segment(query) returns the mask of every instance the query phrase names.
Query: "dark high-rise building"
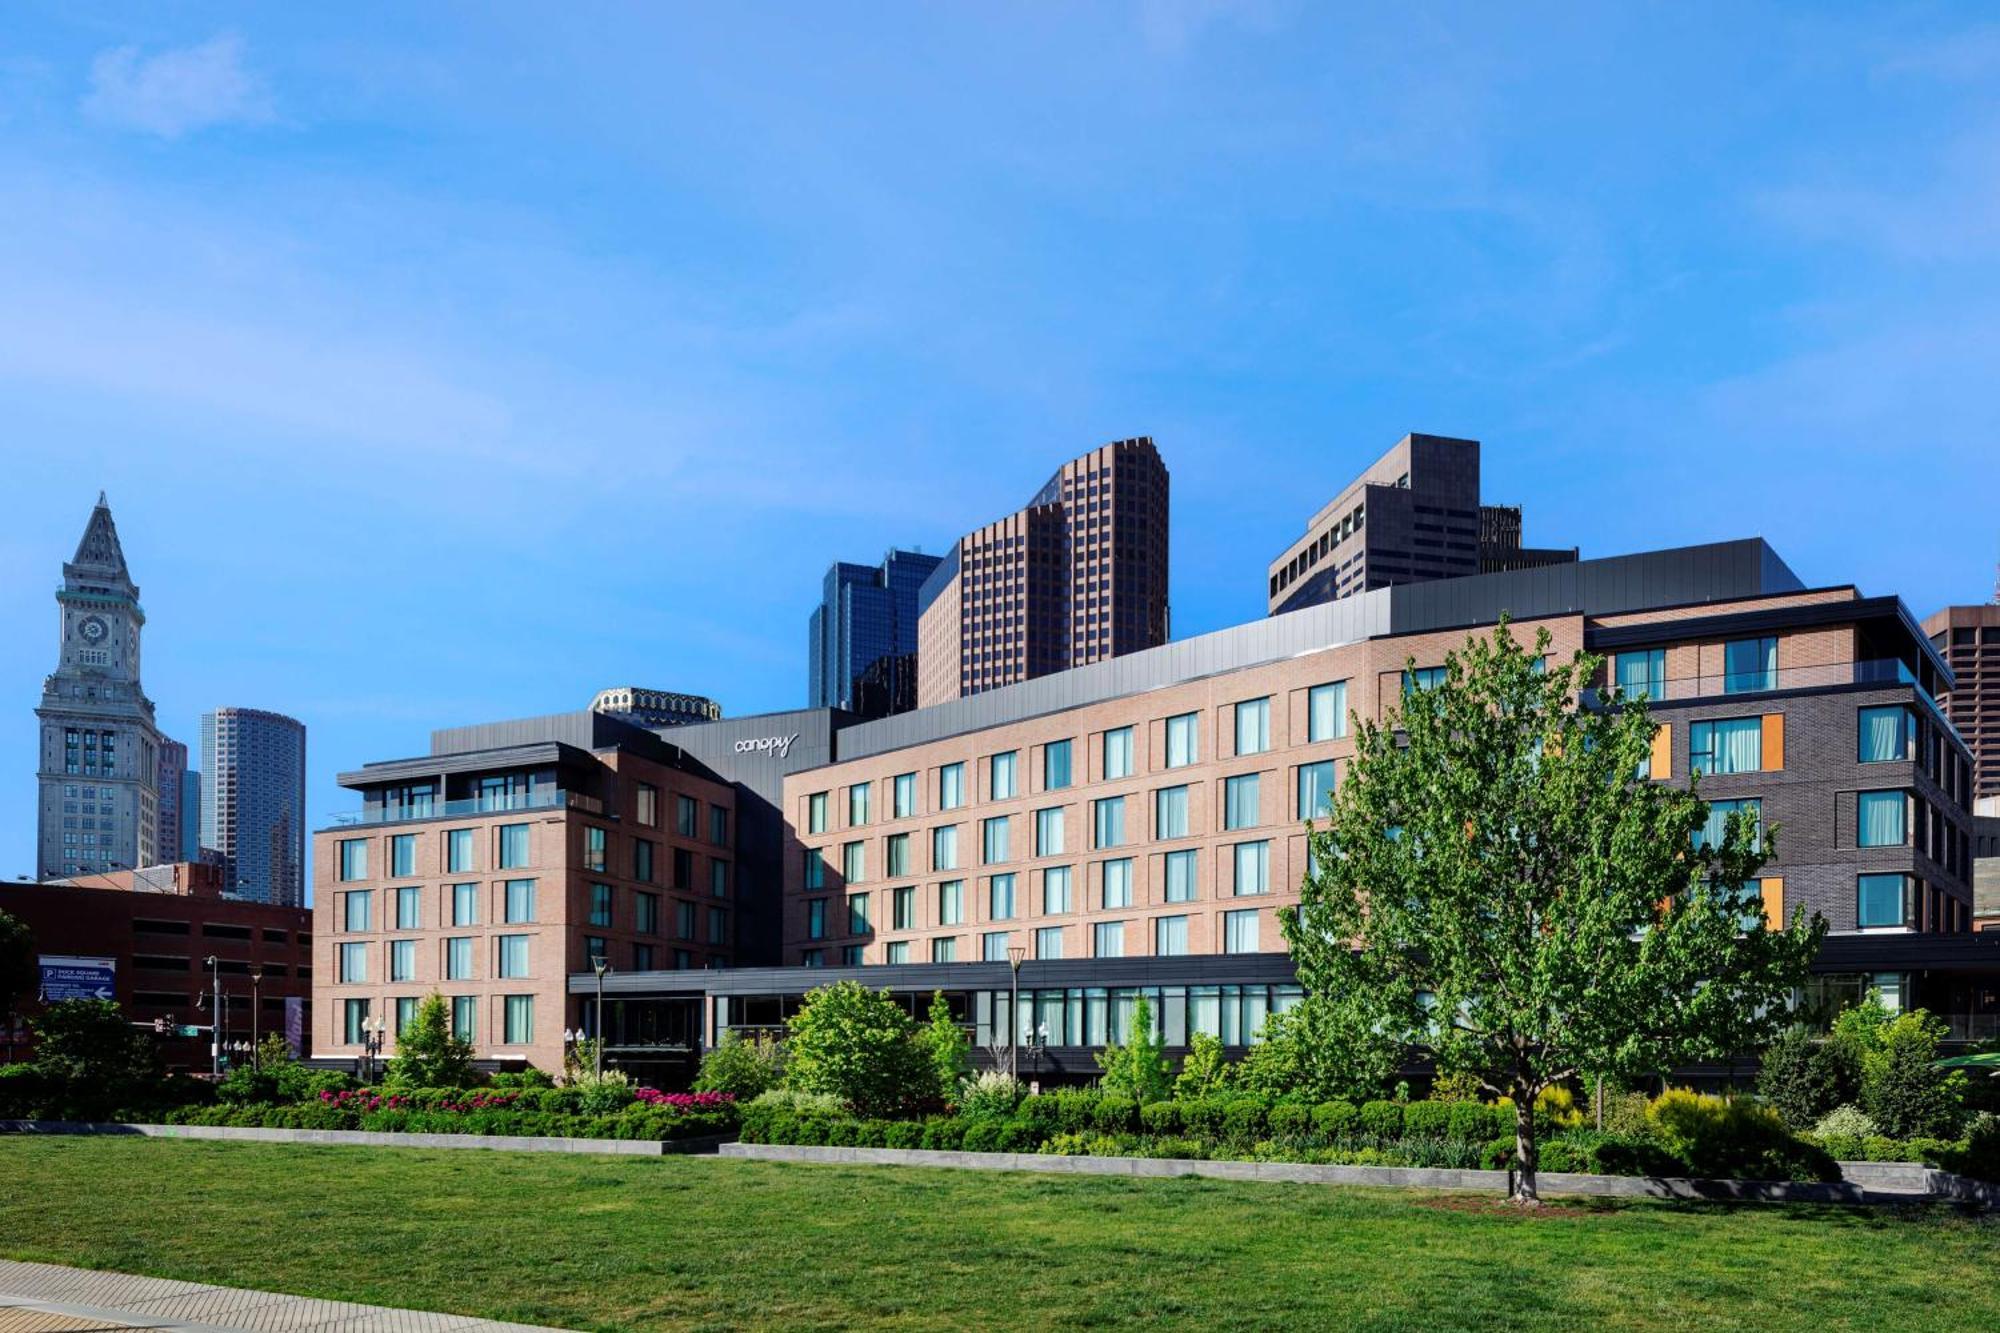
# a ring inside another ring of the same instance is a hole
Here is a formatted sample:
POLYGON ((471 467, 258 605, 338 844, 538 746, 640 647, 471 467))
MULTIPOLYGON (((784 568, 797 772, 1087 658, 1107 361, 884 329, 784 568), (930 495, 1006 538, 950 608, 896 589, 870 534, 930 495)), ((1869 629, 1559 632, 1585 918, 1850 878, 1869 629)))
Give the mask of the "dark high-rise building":
POLYGON ((892 548, 878 567, 840 561, 829 568, 824 578, 822 600, 809 619, 809 706, 841 708, 866 717, 885 716, 914 708, 917 702, 918 596, 926 581, 944 558, 892 548))
POLYGON ((1023 508, 961 537, 925 584, 920 599, 918 703, 926 706, 1163 644, 1168 638, 1169 473, 1151 439, 1142 437, 1105 445, 1063 465, 1023 508))
POLYGON ((155 860, 162 865, 199 861, 200 774, 188 768, 189 752, 185 743, 162 737, 158 751, 157 816, 155 860))
POLYGON ((1272 615, 1399 584, 1576 562, 1577 548, 1523 548, 1521 509, 1481 504, 1479 441, 1419 434, 1407 435, 1313 515, 1304 534, 1269 565, 1266 609, 1272 615))
POLYGON ((252 708, 222 708, 202 716, 202 844, 220 854, 234 892, 252 900, 296 907, 304 904, 304 844, 305 726, 293 718, 252 708))
POLYGON ((1923 630, 1950 666, 1955 680, 1942 702, 1945 712, 1974 755, 1974 798, 2000 797, 2000 604, 1950 606, 1935 613, 1923 621, 1923 630))

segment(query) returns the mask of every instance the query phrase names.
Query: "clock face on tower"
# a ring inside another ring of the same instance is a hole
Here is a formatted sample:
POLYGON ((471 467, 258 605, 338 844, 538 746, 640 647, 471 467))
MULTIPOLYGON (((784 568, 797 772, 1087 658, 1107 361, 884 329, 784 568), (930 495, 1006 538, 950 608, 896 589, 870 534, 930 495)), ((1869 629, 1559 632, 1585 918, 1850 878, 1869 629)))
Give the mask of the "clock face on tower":
POLYGON ((102 642, 107 635, 108 629, 104 620, 100 617, 94 615, 84 618, 79 627, 79 633, 85 642, 94 645, 102 642))

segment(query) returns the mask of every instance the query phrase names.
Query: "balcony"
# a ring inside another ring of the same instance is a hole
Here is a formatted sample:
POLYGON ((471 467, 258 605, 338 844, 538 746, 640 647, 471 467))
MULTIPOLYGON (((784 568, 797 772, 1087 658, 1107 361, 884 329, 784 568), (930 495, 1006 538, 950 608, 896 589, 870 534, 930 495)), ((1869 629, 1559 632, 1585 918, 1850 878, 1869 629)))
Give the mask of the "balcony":
POLYGON ((537 793, 468 798, 451 801, 427 801, 337 813, 330 817, 330 827, 345 828, 556 809, 569 809, 600 816, 604 813, 602 799, 582 793, 556 789, 537 793))
MULTIPOLYGON (((1646 691, 1653 703, 1684 701, 1693 699, 1864 684, 1907 685, 1927 704, 1935 719, 1957 736, 1938 704, 1921 686, 1911 669, 1899 659, 1872 659, 1814 665, 1649 680, 1646 691)), ((1611 686, 1607 685, 1585 691, 1584 702, 1592 705, 1601 702, 1611 686)))

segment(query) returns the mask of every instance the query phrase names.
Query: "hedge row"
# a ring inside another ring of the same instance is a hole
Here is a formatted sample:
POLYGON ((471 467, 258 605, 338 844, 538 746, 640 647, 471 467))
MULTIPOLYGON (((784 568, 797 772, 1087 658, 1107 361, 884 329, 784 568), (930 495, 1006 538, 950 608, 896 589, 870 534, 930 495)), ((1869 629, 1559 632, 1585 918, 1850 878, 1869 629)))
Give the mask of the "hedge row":
POLYGON ((359 1130, 393 1133, 466 1134, 666 1141, 727 1134, 735 1130, 736 1118, 731 1109, 687 1112, 636 1105, 614 1114, 591 1115, 506 1106, 464 1111, 404 1108, 363 1111, 351 1106, 306 1103, 288 1106, 251 1105, 187 1108, 168 1114, 166 1124, 325 1130, 359 1130))

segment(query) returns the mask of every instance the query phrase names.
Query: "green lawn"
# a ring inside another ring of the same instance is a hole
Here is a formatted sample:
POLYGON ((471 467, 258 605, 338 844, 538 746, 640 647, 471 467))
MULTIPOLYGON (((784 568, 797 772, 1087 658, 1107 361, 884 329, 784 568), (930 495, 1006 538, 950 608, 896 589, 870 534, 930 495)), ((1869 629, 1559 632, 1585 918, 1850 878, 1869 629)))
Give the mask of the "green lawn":
POLYGON ((2000 1327, 2000 1223, 1942 1212, 1591 1203, 1528 1218, 1461 1196, 1191 1179, 1136 1180, 907 1169, 111 1139, 0 1139, 0 1255, 581 1328, 682 1327, 922 1328, 1181 1324, 1194 1327, 1547 1328, 1584 1321, 1600 1327, 1985 1329, 2000 1327))

